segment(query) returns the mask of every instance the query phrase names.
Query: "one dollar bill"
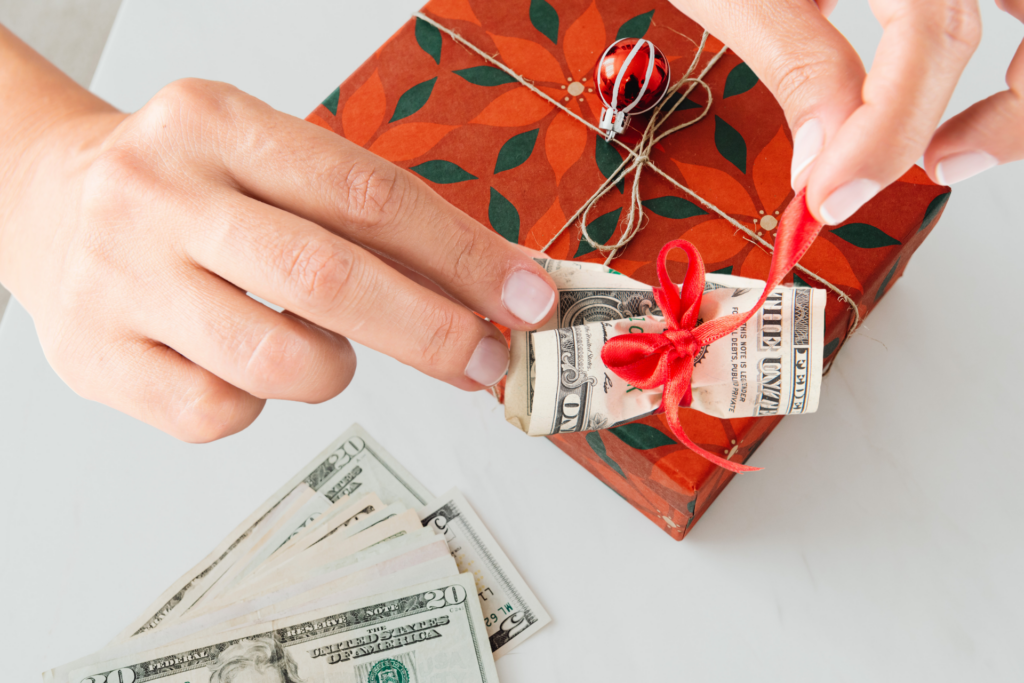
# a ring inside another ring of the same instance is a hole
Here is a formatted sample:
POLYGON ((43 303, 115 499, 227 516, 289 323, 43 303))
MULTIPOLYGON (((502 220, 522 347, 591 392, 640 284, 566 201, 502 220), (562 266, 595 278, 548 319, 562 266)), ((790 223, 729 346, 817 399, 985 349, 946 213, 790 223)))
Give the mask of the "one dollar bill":
MULTIPOLYGON (((513 332, 510 370, 506 388, 506 418, 533 436, 604 429, 648 415, 661 407, 662 390, 642 390, 622 380, 603 364, 600 353, 607 340, 623 334, 663 332, 667 326, 655 303, 652 288, 601 266, 539 259, 560 288, 557 314, 540 330, 531 333, 513 332)), ((730 335, 702 348, 694 362, 692 408, 719 418, 731 418, 813 412, 817 407, 822 372, 825 293, 817 288, 779 286, 772 291, 764 308, 730 335)), ((756 304, 765 284, 760 281, 720 274, 708 274, 700 311, 701 322, 748 310, 756 304)))

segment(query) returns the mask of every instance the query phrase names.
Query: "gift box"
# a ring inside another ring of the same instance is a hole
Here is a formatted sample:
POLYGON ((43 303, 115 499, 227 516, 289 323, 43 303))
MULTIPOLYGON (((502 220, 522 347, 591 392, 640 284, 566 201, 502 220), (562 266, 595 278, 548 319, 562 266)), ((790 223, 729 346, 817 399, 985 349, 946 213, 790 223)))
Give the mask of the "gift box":
MULTIPOLYGON (((702 42, 703 29, 664 0, 432 0, 307 118, 419 175, 444 198, 510 241, 546 251, 553 258, 603 262, 607 256, 582 238, 579 224, 562 229, 607 179, 616 182, 589 212, 588 230, 593 241, 615 245, 625 230, 633 179, 614 176, 648 121, 640 115, 617 141, 608 142, 595 129, 603 108, 593 84, 594 65, 607 46, 619 38, 647 38, 665 53, 675 79, 687 72, 707 83, 712 102, 703 86, 679 91, 668 126, 700 119, 655 144, 639 187, 645 216, 642 228, 608 265, 632 278, 656 286, 655 258, 664 243, 681 237, 697 245, 708 271, 766 279, 778 217, 794 196, 788 180, 793 139, 779 104, 748 66, 712 36, 702 42)), ((790 278, 795 285, 827 288, 824 362, 828 368, 850 333, 901 276, 911 255, 934 227, 949 196, 949 188, 936 185, 916 166, 843 224, 825 227, 790 278)), ((560 448, 676 539, 682 539, 734 475, 677 444, 662 414, 603 431, 548 437, 560 448)), ((682 417, 686 432, 698 446, 745 464, 782 417, 723 420, 685 409, 682 417)), ((685 263, 668 264, 677 283, 685 273, 685 263)))

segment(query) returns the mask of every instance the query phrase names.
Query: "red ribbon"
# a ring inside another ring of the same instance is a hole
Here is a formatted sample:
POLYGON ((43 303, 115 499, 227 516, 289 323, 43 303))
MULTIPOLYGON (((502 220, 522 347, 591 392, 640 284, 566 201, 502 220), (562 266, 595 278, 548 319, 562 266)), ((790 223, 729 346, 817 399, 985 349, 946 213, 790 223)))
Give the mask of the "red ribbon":
POLYGON ((716 465, 737 473, 762 469, 740 464, 701 448, 685 434, 680 420, 678 407, 690 407, 693 398, 691 384, 695 357, 702 347, 730 334, 744 324, 764 305, 769 294, 794 267, 816 238, 822 227, 808 212, 804 191, 800 191, 782 215, 777 228, 774 250, 765 288, 756 305, 750 311, 719 317, 696 326, 705 285, 705 267, 696 247, 686 240, 678 239, 665 244, 658 255, 657 270, 661 286, 654 289, 654 294, 668 324, 668 329, 662 333, 637 333, 621 335, 610 339, 602 348, 602 360, 607 367, 631 385, 644 390, 653 390, 663 386, 663 398, 660 410, 666 413, 669 426, 680 443, 716 465), (679 292, 667 272, 667 256, 674 247, 685 250, 689 260, 685 279, 679 292))

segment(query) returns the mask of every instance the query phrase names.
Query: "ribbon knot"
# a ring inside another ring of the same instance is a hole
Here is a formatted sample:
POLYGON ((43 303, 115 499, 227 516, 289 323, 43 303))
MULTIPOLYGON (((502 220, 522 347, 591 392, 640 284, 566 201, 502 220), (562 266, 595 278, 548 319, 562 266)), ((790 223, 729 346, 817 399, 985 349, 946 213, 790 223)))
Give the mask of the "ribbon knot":
POLYGON ((692 360, 696 358, 701 348, 701 346, 692 333, 686 330, 670 330, 665 331, 663 334, 672 344, 676 353, 683 359, 687 359, 692 360))
POLYGON ((719 317, 700 323, 700 308, 705 286, 705 268, 698 251, 692 243, 679 239, 665 244, 658 255, 657 270, 660 286, 654 289, 654 296, 664 315, 667 329, 660 333, 641 333, 625 334, 609 339, 602 348, 602 361, 611 371, 634 387, 647 391, 662 388, 663 396, 659 411, 664 412, 671 430, 681 444, 718 466, 737 473, 761 469, 737 463, 700 447, 687 436, 682 426, 678 410, 692 405, 692 379, 694 363, 702 348, 740 328, 762 307, 771 293, 805 253, 822 228, 808 212, 802 190, 782 214, 777 230, 775 249, 764 290, 755 306, 750 311, 719 317), (686 252, 688 257, 687 272, 682 285, 677 288, 667 272, 667 258, 670 251, 677 248, 686 252))

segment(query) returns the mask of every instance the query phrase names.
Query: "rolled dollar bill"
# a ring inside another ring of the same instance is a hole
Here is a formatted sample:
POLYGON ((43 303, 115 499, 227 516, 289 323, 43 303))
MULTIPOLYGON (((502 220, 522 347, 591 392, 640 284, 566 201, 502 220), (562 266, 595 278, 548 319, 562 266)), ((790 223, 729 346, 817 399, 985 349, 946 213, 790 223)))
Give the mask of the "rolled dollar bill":
MULTIPOLYGON (((538 331, 512 333, 510 370, 506 386, 506 419, 533 436, 604 429, 645 416, 661 408, 662 391, 635 388, 603 365, 600 352, 607 340, 625 333, 662 333, 667 326, 654 300, 652 288, 600 265, 538 259, 559 286, 559 305, 550 322, 538 331)), ((729 335, 701 349, 694 361, 692 408, 721 419, 814 412, 817 407, 822 372, 825 299, 824 290, 801 287, 778 286, 770 295, 764 307, 750 320, 729 335)), ((762 281, 721 274, 707 274, 700 310, 701 322, 751 309, 765 287, 762 281)))

